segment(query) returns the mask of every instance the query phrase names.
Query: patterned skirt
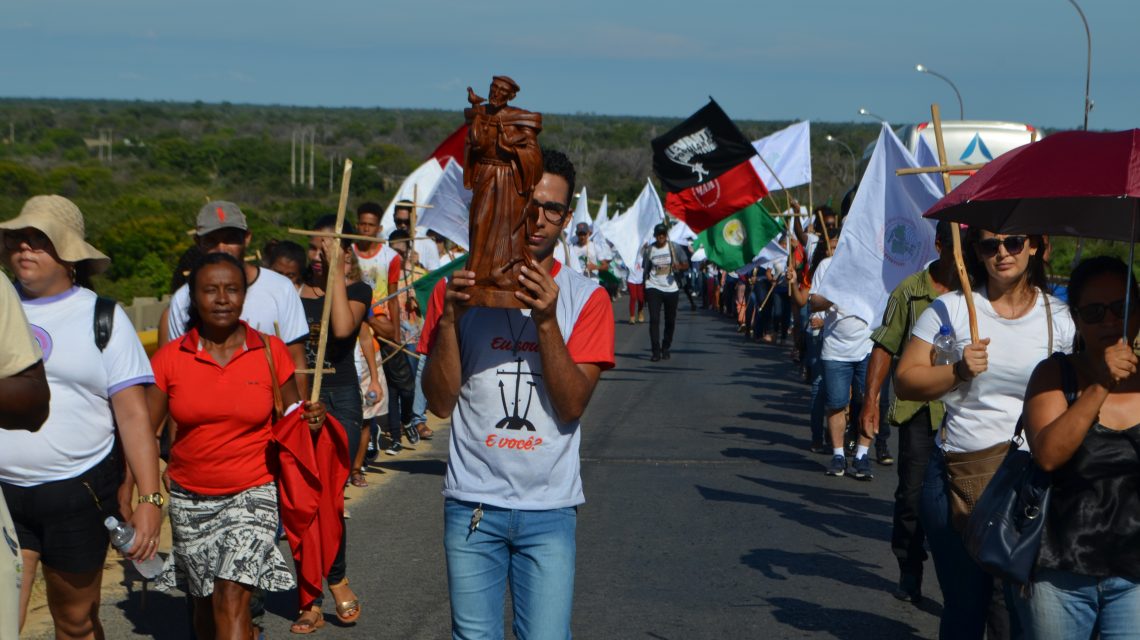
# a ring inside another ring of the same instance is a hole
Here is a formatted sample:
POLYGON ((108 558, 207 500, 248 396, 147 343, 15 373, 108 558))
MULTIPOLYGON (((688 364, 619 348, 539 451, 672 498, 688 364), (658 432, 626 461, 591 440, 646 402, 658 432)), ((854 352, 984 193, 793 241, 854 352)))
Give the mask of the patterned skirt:
POLYGON ((165 590, 180 586, 194 597, 206 597, 212 595, 215 579, 223 579, 275 592, 289 590, 296 584, 276 541, 278 514, 277 490, 273 482, 230 495, 208 496, 193 493, 171 482, 169 517, 172 525, 173 552, 155 583, 156 589, 165 590))

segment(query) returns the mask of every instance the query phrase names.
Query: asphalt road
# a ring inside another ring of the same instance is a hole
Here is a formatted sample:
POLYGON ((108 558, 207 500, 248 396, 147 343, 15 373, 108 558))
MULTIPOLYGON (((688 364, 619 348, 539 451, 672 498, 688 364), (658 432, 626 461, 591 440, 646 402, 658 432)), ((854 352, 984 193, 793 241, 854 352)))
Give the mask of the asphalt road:
MULTIPOLYGON (((932 568, 928 566, 927 600, 919 606, 898 602, 889 595, 898 573, 889 545, 894 467, 875 467, 875 481, 824 477, 826 457, 810 453, 806 411, 808 387, 798 380, 785 348, 745 343, 727 320, 681 306, 672 361, 649 363, 647 326, 617 324, 618 368, 604 375, 583 421, 583 473, 587 502, 580 510, 573 636, 586 639, 935 638, 940 605, 932 568)), ((349 576, 364 605, 359 623, 341 628, 330 613, 318 637, 425 639, 449 638, 449 613, 441 538, 442 500, 439 491, 446 462, 446 429, 441 429, 431 451, 378 460, 385 484, 350 502, 349 576)), ((138 591, 103 603, 102 614, 108 638, 188 638, 182 598, 150 592, 143 611, 138 591)), ((287 638, 296 596, 285 594, 269 598, 268 637, 287 638)))

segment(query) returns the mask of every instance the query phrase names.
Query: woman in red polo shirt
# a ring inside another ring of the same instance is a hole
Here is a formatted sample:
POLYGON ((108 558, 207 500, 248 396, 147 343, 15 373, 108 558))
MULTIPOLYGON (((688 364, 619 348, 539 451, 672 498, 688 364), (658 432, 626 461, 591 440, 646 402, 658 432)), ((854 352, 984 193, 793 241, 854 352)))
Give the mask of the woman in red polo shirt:
MULTIPOLYGON (((185 577, 195 605, 194 620, 197 636, 204 638, 249 638, 251 628, 249 605, 252 588, 283 592, 296 584, 276 544, 278 507, 271 453, 274 385, 279 384, 285 407, 300 402, 287 347, 275 337, 266 336, 276 370, 273 380, 262 336, 239 319, 247 287, 244 270, 237 260, 226 254, 208 254, 191 271, 187 282, 191 293, 190 326, 183 338, 170 342, 154 355, 155 385, 147 392, 151 416, 156 426, 169 414, 179 426, 169 461, 170 514, 174 544, 172 560, 158 580, 159 589, 175 586, 175 569, 185 577)), ((325 407, 305 403, 304 414, 312 428, 320 429, 325 407)))

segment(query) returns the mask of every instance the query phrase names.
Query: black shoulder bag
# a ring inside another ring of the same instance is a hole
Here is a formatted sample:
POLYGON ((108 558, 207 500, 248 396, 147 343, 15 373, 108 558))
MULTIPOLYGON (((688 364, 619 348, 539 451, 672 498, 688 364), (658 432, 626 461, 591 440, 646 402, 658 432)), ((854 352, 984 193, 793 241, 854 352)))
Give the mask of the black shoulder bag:
MULTIPOLYGON (((1051 475, 1043 470, 1034 462, 1030 453, 1021 449, 1023 422, 1019 419, 1009 451, 980 498, 963 533, 966 548, 971 557, 988 573, 1020 585, 1028 584, 1035 568, 1048 508, 1051 489, 1051 475)), ((1062 390, 1070 406, 1077 400, 1077 382, 1074 370, 1063 354, 1053 354, 1061 370, 1062 390)))

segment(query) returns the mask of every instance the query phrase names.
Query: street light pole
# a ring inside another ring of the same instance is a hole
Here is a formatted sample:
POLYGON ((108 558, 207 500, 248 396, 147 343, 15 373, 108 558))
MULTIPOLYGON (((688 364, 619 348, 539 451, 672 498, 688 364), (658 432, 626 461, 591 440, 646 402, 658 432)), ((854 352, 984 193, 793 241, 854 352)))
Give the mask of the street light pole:
POLYGON ((1087 46, 1087 55, 1086 82, 1084 104, 1084 117, 1083 130, 1088 131, 1088 118, 1092 105, 1089 95, 1090 91, 1091 67, 1091 34, 1087 20, 1081 8, 1075 0, 1068 0, 1077 11, 1083 23, 1086 32, 1087 46))
POLYGON ((887 122, 887 119, 875 114, 864 107, 860 107, 857 114, 873 118, 880 122, 887 122))
POLYGON ((928 68, 921 64, 917 64, 915 68, 918 72, 930 74, 941 79, 951 86, 957 97, 960 109, 960 119, 964 121, 964 109, 962 97, 956 85, 947 77, 928 68))
POLYGON ((852 181, 854 180, 857 171, 855 157, 853 150, 847 144, 830 134, 825 137, 826 141, 836 143, 842 146, 850 156, 851 160, 852 176, 852 181))

